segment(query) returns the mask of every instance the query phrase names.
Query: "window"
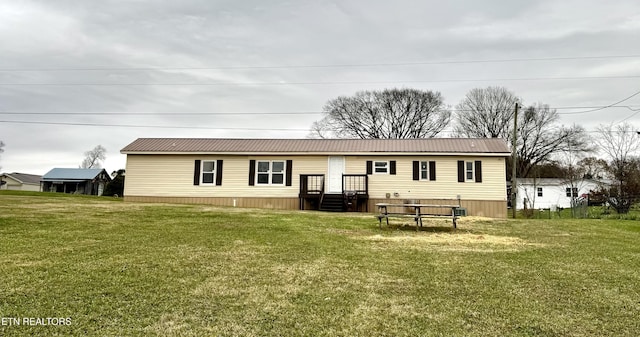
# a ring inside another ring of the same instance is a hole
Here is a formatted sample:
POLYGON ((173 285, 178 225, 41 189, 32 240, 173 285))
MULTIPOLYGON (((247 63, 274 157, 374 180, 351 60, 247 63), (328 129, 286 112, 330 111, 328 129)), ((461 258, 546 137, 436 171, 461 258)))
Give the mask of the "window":
POLYGON ((538 197, 542 197, 543 195, 543 188, 541 187, 537 187, 537 195, 538 197))
POLYGON ((204 160, 196 159, 194 162, 193 186, 204 185, 213 185, 218 186, 222 185, 223 164, 223 160, 204 160))
MULTIPOLYGON (((412 161, 412 179, 415 181, 436 181, 436 161, 412 161)), ((391 174, 394 174, 393 166, 394 166, 392 161, 390 166, 391 174)))
POLYGON ((473 181, 474 179, 474 162, 466 162, 465 165, 465 176, 467 181, 473 181))
POLYGON ((482 161, 478 160, 474 161, 470 161, 458 160, 457 163, 458 182, 460 183, 471 182, 482 183, 482 161))
POLYGON ((389 169, 389 162, 385 161, 375 161, 374 164, 374 173, 379 174, 388 174, 389 172, 388 167, 389 169))
POLYGON ((578 195, 578 189, 574 187, 575 188, 571 188, 567 187, 566 190, 566 196, 569 197, 577 197, 578 195))
POLYGON ((426 161, 421 161, 420 164, 420 180, 429 180, 428 170, 428 166, 430 164, 426 161))
POLYGON ((214 184, 215 182, 215 166, 216 162, 214 161, 202 161, 202 170, 201 184, 214 184))
POLYGON ((273 163, 272 161, 272 166, 271 183, 274 184, 283 184, 284 182, 284 175, 285 163, 282 161, 274 161, 273 163))
POLYGON ((285 161, 257 161, 257 184, 267 185, 271 184, 280 185, 284 184, 285 165, 285 161))

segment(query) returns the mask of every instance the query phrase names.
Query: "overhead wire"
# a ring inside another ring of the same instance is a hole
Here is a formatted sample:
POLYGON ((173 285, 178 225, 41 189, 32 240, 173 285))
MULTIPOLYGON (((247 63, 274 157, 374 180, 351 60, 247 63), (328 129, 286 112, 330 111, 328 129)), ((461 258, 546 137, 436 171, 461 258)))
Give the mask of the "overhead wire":
POLYGON ((69 71, 164 71, 187 70, 222 70, 245 69, 291 69, 314 68, 338 68, 361 67, 398 67, 428 65, 461 64, 488 63, 534 62, 549 61, 578 60, 590 60, 620 58, 640 58, 640 54, 633 54, 629 55, 612 55, 590 56, 571 56, 563 57, 529 58, 491 59, 447 60, 404 62, 357 63, 337 64, 295 65, 248 65, 244 66, 240 65, 222 66, 186 67, 90 67, 62 68, 45 67, 41 68, 0 68, 0 72, 46 72, 69 71))
MULTIPOLYGON (((179 126, 157 125, 147 125, 125 124, 95 123, 56 122, 32 121, 14 121, 0 120, 0 123, 27 124, 40 125, 50 125, 73 126, 107 127, 141 128, 175 129, 190 129, 213 130, 232 130, 255 131, 267 131, 290 132, 307 132, 312 131, 308 128, 262 128, 240 127, 216 127, 194 126, 179 126)), ((584 130, 588 133, 598 133, 598 130, 584 130)), ((636 131, 612 131, 615 132, 625 132, 636 133, 636 131)))
POLYGON ((633 79, 640 78, 640 75, 625 75, 623 76, 585 76, 563 77, 541 77, 519 78, 498 78, 476 79, 452 79, 430 80, 400 80, 378 81, 338 81, 316 82, 312 81, 306 82, 287 82, 283 81, 277 82, 220 82, 198 83, 193 82, 175 83, 16 83, 0 83, 0 86, 15 86, 19 87, 24 86, 92 86, 106 87, 121 86, 275 86, 298 85, 334 85, 393 84, 416 83, 446 83, 469 82, 517 81, 552 81, 557 80, 561 81, 574 80, 613 79, 633 79))
POLYGON ((178 126, 156 125, 146 125, 124 124, 96 123, 87 123, 65 122, 55 122, 33 121, 14 121, 0 120, 0 123, 28 124, 43 125, 53 125, 76 126, 85 126, 108 127, 144 128, 182 129, 192 129, 215 130, 236 130, 259 131, 309 131, 309 129, 281 128, 261 128, 239 127, 216 127, 194 126, 178 126))
MULTIPOLYGON (((481 63, 491 63, 537 61, 580 60, 614 58, 638 58, 640 55, 608 55, 604 56, 584 56, 562 57, 506 59, 472 60, 454 60, 411 62, 348 64, 302 65, 248 66, 192 67, 150 67, 112 68, 104 67, 82 68, 3 68, 0 72, 43 71, 113 71, 152 70, 156 71, 187 70, 244 69, 324 68, 339 67, 383 67, 448 64, 481 63)), ((356 81, 300 82, 277 82, 195 83, 191 82, 183 83, 0 83, 0 86, 239 86, 314 85, 386 84, 391 83, 436 83, 459 82, 512 81, 580 80, 601 79, 631 79, 640 78, 640 75, 628 75, 626 76, 590 76, 556 77, 506 78, 481 79, 408 80, 404 81, 356 81)), ((297 115, 320 114, 320 111, 272 112, 119 112, 28 112, 0 111, 1 115, 124 115, 128 116, 139 115, 235 115, 297 115)), ((158 126, 114 124, 50 122, 28 121, 0 121, 2 123, 44 124, 57 125, 105 126, 126 127, 141 127, 205 129, 212 129, 207 127, 158 126)), ((562 109, 589 108, 589 110, 573 112, 560 112, 559 115, 570 115, 581 114, 598 111, 609 108, 627 108, 635 113, 619 122, 627 120, 638 114, 640 109, 635 109, 630 106, 616 106, 640 94, 639 90, 630 96, 609 105, 594 107, 559 107, 551 109, 562 109)), ((250 128, 212 128, 216 129, 251 130, 250 128)), ((282 131, 292 129, 273 129, 282 131)))
MULTIPOLYGON (((115 124, 95 123, 61 122, 28 121, 0 120, 0 123, 29 124, 54 125, 81 126, 121 127, 140 128, 157 128, 180 129, 196 129, 219 130, 277 131, 309 131, 308 129, 276 128, 254 128, 242 127, 238 128, 224 127, 182 126, 150 125, 115 124)), ((11 115, 52 115, 56 114, 65 115, 160 115, 170 115, 174 116, 183 115, 239 115, 243 113, 235 112, 185 112, 178 114, 171 112, 159 112, 155 113, 143 112, 133 112, 129 113, 123 112, 118 113, 112 112, 25 112, 17 112, 0 111, 0 114, 11 115)), ((631 95, 613 103, 590 110, 579 112, 584 113, 598 111, 608 108, 617 107, 624 107, 637 112, 618 122, 619 123, 627 120, 640 113, 640 109, 633 109, 629 106, 616 106, 640 94, 640 90, 631 95)), ((320 113, 320 112, 299 111, 297 112, 283 112, 279 113, 265 112, 245 112, 244 115, 282 115, 320 113)), ((590 133, 596 131, 586 131, 590 133)), ((567 108, 576 108, 574 107, 564 107, 567 108)))
MULTIPOLYGON (((233 112, 227 111, 164 111, 160 112, 146 111, 18 111, 0 110, 0 115, 65 115, 110 116, 200 116, 235 115, 311 115, 321 114, 325 111, 285 111, 279 112, 257 111, 237 111, 233 112)), ((549 107, 549 109, 559 110, 570 109, 595 109, 590 111, 578 112, 568 112, 566 113, 560 112, 556 114, 560 115, 568 115, 600 110, 607 108, 624 108, 633 111, 639 111, 640 109, 635 109, 629 105, 615 105, 595 106, 571 106, 549 107)), ((480 111, 482 110, 460 109, 450 109, 453 111, 470 112, 480 111)))
MULTIPOLYGON (((618 104, 626 101, 640 94, 640 91, 638 91, 625 98, 614 103, 612 103, 603 107, 593 109, 584 111, 577 112, 561 113, 566 115, 573 114, 580 114, 598 111, 611 107, 612 107, 618 104)), ((629 107, 628 108, 633 111, 638 111, 629 107)))

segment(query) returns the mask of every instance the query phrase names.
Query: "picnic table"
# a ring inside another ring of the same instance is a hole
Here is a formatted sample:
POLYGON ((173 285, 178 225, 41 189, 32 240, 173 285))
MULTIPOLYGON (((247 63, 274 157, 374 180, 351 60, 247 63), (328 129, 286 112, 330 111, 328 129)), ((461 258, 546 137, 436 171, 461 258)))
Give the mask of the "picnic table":
POLYGON ((386 219, 387 226, 389 226, 389 218, 413 218, 416 223, 416 230, 422 227, 422 218, 428 218, 447 217, 452 219, 453 228, 457 228, 457 218, 458 218, 456 210, 462 206, 458 205, 444 205, 430 204, 408 203, 377 203, 376 206, 378 207, 379 213, 377 217, 379 221, 379 227, 382 228, 382 219, 386 219), (401 212, 389 212, 390 207, 393 211, 393 209, 401 208, 403 210, 409 208, 414 210, 413 214, 405 211, 401 212), (446 214, 442 212, 429 212, 428 209, 451 209, 450 214, 447 210, 446 214))

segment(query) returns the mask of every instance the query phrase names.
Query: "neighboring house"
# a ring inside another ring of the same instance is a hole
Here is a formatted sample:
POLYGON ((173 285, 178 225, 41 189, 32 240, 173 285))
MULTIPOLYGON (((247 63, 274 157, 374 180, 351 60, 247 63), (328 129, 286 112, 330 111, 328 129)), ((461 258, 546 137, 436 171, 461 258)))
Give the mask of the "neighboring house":
POLYGON ((40 182, 43 176, 37 175, 29 174, 13 172, 14 173, 5 173, 0 176, 0 190, 11 190, 34 191, 41 191, 41 187, 40 182))
POLYGON ((43 176, 42 181, 43 191, 48 192, 70 193, 92 195, 102 195, 105 185, 112 179, 104 169, 57 168, 54 168, 43 176))
POLYGON ((362 140, 312 139, 149 139, 141 138, 121 150, 127 157, 124 197, 126 201, 203 203, 228 206, 291 209, 342 210, 346 209, 376 211, 375 203, 409 200, 427 203, 450 203, 459 197, 469 216, 507 217, 505 159, 510 153, 506 143, 499 139, 444 139, 362 140))
POLYGON ((554 208, 559 207, 566 208, 570 208, 572 197, 581 198, 593 191, 598 189, 598 182, 588 179, 583 179, 575 181, 571 184, 567 179, 557 178, 519 178, 517 181, 518 187, 516 201, 516 205, 517 209, 523 209, 526 202, 526 208, 554 208))

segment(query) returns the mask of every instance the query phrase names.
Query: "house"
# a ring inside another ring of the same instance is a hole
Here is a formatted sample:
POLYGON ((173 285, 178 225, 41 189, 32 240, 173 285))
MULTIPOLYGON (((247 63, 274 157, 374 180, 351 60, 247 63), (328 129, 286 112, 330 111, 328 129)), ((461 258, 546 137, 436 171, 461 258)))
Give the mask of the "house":
POLYGON ((0 190, 11 190, 34 191, 41 191, 41 187, 40 182, 43 176, 37 175, 29 174, 13 172, 14 173, 5 173, 0 176, 0 190))
POLYGON ((517 209, 527 208, 550 208, 554 209, 558 207, 564 208, 568 208, 572 207, 571 202, 573 198, 581 198, 593 191, 598 189, 599 185, 597 181, 589 179, 581 179, 572 182, 562 178, 519 178, 517 181, 518 187, 516 197, 516 205, 517 209))
POLYGON ((120 150, 127 158, 124 197, 126 201, 156 202, 198 203, 226 206, 289 209, 303 209, 375 211, 375 203, 410 200, 426 203, 451 203, 451 199, 459 199, 470 215, 494 217, 507 217, 505 159, 510 153, 505 142, 499 139, 377 139, 373 140, 335 139, 204 139, 140 138, 120 150))
POLYGON ((86 169, 76 168, 54 168, 43 176, 42 181, 43 191, 48 192, 70 193, 92 195, 101 195, 107 183, 111 181, 111 177, 107 174, 106 170, 99 168, 86 169))

